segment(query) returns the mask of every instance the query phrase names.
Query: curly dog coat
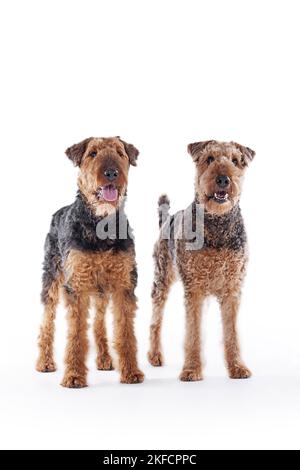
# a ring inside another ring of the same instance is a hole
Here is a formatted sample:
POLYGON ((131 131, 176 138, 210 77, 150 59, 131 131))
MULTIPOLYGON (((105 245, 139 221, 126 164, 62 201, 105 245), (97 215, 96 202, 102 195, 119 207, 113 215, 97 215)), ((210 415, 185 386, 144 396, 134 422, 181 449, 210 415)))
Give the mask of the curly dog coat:
POLYGON ((148 357, 152 366, 161 366, 163 362, 161 343, 161 331, 163 311, 171 286, 178 276, 183 283, 185 295, 186 319, 185 360, 180 379, 184 381, 197 381, 203 378, 201 355, 201 311, 205 297, 213 295, 218 299, 221 308, 223 324, 226 361, 230 377, 236 379, 247 378, 252 375, 242 361, 241 357, 236 325, 242 287, 247 261, 247 240, 239 204, 243 178, 245 170, 254 157, 255 152, 248 148, 233 142, 225 143, 212 140, 188 145, 188 151, 196 165, 195 199, 192 205, 192 222, 194 227, 198 204, 204 206, 203 243, 200 250, 186 250, 186 239, 174 236, 174 217, 168 217, 164 225, 162 218, 162 206, 169 208, 169 199, 164 195, 159 200, 161 234, 154 251, 155 269, 155 277, 152 295, 153 301, 153 313, 150 338, 151 345, 148 357), (169 224, 173 235, 168 239, 162 235, 165 224, 169 224))
POLYGON ((67 149, 66 154, 79 169, 78 186, 79 190, 74 203, 61 209, 53 216, 50 230, 46 238, 42 296, 44 307, 44 316, 39 339, 39 357, 36 368, 41 372, 53 372, 56 368, 53 356, 54 324, 56 307, 62 290, 68 312, 68 339, 65 360, 66 367, 62 385, 71 388, 79 388, 87 386, 87 371, 86 362, 88 350, 87 319, 91 299, 95 301, 96 311, 94 326, 94 332, 97 349, 97 366, 99 370, 109 370, 113 368, 112 360, 109 353, 105 325, 105 313, 110 297, 113 301, 115 345, 119 358, 119 366, 122 383, 141 383, 144 377, 137 364, 137 347, 134 332, 134 320, 136 309, 135 289, 137 280, 134 243, 130 233, 130 228, 124 212, 124 205, 130 164, 135 166, 139 151, 132 145, 117 138, 89 138, 67 149), (116 237, 100 239, 97 233, 97 226, 104 218, 109 219, 113 217, 116 222, 116 237), (119 218, 126 224, 126 236, 120 236, 119 218))

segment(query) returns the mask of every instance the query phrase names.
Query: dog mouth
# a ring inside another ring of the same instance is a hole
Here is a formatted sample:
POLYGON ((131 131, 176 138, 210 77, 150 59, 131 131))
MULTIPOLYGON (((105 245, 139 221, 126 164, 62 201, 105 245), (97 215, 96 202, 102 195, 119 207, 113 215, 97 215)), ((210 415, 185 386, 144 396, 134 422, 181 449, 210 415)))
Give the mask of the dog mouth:
POLYGON ((229 194, 225 191, 218 191, 213 194, 214 195, 209 196, 209 199, 213 200, 219 204, 223 204, 227 202, 228 202, 229 198, 229 194))
POLYGON ((119 193, 119 192, 116 186, 112 184, 108 184, 108 185, 101 187, 98 192, 98 197, 106 202, 114 202, 118 199, 119 193))

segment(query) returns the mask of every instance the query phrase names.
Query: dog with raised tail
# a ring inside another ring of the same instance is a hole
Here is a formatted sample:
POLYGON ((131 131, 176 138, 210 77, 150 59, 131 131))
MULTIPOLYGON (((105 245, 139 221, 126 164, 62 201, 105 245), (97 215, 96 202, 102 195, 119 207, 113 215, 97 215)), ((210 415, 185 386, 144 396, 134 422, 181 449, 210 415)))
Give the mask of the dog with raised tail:
MULTIPOLYGON (((170 217, 168 213, 170 203, 166 196, 162 196, 159 201, 160 223, 161 230, 159 239, 155 246, 154 254, 155 266, 155 276, 152 294, 153 304, 153 315, 151 324, 149 360, 153 366, 161 366, 163 362, 161 342, 161 332, 163 312, 170 288, 176 279, 180 278, 184 286, 186 317, 185 360, 180 377, 182 381, 202 381, 203 375, 201 352, 201 323, 203 302, 209 296, 215 296, 219 302, 222 315, 224 338, 225 356, 230 378, 235 379, 245 379, 250 377, 251 373, 242 360, 237 330, 237 319, 243 282, 245 275, 248 255, 246 234, 239 204, 245 170, 256 154, 249 148, 233 142, 227 143, 211 140, 203 142, 197 142, 189 145, 188 150, 196 166, 195 198, 191 207, 190 224, 194 230, 197 225, 197 217, 202 215, 201 236, 202 243, 195 249, 191 249, 189 236, 185 235, 188 231, 180 231, 182 236, 176 236, 180 224, 176 223, 177 215, 170 217), (167 212, 166 220, 162 215, 167 212)), ((180 215, 182 220, 188 219, 183 211, 180 215)))

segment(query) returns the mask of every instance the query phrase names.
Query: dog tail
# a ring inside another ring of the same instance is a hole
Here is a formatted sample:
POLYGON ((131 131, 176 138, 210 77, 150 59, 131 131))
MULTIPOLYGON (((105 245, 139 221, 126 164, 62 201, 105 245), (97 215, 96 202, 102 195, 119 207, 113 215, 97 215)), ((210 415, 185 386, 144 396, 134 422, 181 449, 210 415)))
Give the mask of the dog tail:
POLYGON ((161 195, 158 202, 159 222, 159 228, 161 228, 163 224, 166 219, 167 216, 168 218, 170 207, 170 201, 167 195, 163 194, 165 195, 161 195))

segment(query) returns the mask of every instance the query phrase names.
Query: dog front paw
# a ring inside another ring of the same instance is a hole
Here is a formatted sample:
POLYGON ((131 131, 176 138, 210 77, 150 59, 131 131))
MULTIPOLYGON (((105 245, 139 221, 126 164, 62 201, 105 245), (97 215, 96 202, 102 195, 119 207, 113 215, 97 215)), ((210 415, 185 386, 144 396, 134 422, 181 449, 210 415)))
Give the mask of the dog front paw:
POLYGON ((70 374, 66 374, 61 384, 63 387, 68 388, 72 388, 77 389, 87 387, 87 382, 86 377, 78 375, 70 374))
POLYGON ((187 370, 183 370, 179 377, 181 381, 186 382, 202 381, 203 380, 203 376, 200 370, 196 370, 186 369, 187 370))
POLYGON ((138 371, 130 372, 126 373, 121 375, 121 383, 128 384, 135 384, 142 383, 144 380, 144 375, 141 371, 137 370, 138 371))
POLYGON ((161 352, 155 352, 149 351, 148 354, 148 359, 151 365, 155 367, 161 367, 163 364, 163 357, 161 352))
POLYGON ((252 375, 251 371, 244 365, 242 364, 236 364, 230 367, 229 368, 229 377, 232 379, 247 379, 251 377, 252 375))

